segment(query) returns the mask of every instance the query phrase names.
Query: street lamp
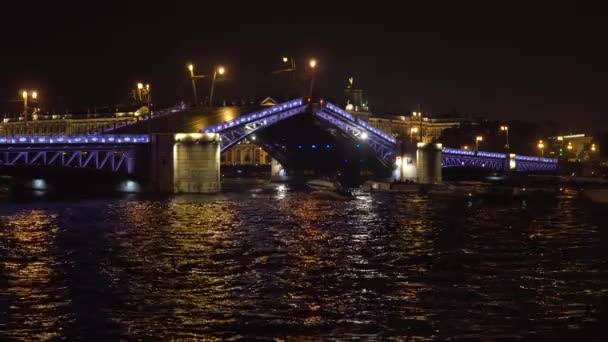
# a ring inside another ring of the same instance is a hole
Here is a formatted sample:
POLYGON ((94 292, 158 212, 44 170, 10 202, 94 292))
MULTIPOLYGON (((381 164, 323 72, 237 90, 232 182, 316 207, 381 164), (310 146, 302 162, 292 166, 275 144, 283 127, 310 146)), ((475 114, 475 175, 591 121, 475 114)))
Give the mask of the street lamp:
POLYGON ((195 78, 194 70, 194 66, 193 64, 189 64, 187 67, 190 72, 190 76, 192 84, 193 94, 193 101, 195 107, 198 104, 197 93, 195 78))
POLYGON ((591 151, 594 152, 596 151, 596 146, 597 145, 593 144, 591 146, 591 151))
POLYGON ((476 136, 475 141, 475 150, 476 154, 478 152, 479 144, 483 141, 483 137, 481 136, 476 136))
POLYGON ((312 97, 313 93, 314 82, 315 78, 315 71, 317 63, 316 58, 315 60, 314 58, 309 61, 309 66, 311 67, 312 71, 311 81, 310 84, 309 97, 312 97))
POLYGON ((464 150, 468 150, 469 149, 468 145, 464 145, 463 148, 464 150))
POLYGON ((419 130, 418 128, 420 142, 424 141, 423 140, 423 136, 422 121, 423 120, 422 116, 422 112, 418 111, 420 112, 413 112, 412 114, 413 118, 418 117, 419 121, 419 130))
POLYGON ((544 148, 545 146, 543 140, 539 140, 538 145, 537 143, 537 147, 540 149, 541 153, 541 157, 544 157, 544 148))
POLYGON ((26 126, 27 124, 28 104, 28 98, 31 96, 32 100, 36 100, 38 96, 38 94, 35 90, 28 93, 28 91, 27 90, 23 90, 21 94, 22 98, 23 98, 24 116, 24 122, 26 126))
POLYGON ((209 102, 210 107, 213 107, 213 100, 215 83, 218 76, 218 74, 222 76, 225 72, 225 68, 221 66, 219 66, 214 68, 213 76, 212 78, 210 91, 209 102))
POLYGON ((151 111, 150 107, 151 101, 151 91, 149 83, 144 85, 144 84, 138 81, 137 86, 137 99, 140 103, 144 103, 148 108, 149 113, 149 117, 151 115, 151 111))
POLYGON ((293 76, 293 80, 295 84, 296 78, 296 66, 293 57, 289 57, 285 56, 282 58, 283 63, 290 63, 290 67, 287 68, 287 69, 276 71, 279 72, 292 72, 293 76))
POLYGON ((507 126, 502 126, 500 127, 501 131, 505 132, 506 140, 505 149, 508 150, 509 150, 509 127, 507 126))

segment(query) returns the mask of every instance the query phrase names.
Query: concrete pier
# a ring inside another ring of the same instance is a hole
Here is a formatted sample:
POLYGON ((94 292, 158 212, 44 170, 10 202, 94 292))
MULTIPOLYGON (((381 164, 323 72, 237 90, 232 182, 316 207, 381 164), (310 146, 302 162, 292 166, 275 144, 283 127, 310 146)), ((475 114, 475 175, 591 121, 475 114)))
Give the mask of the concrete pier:
POLYGON ((289 180, 289 178, 287 174, 285 169, 283 167, 276 159, 272 158, 271 161, 271 181, 274 182, 284 182, 288 180, 289 180))
POLYGON ((220 135, 213 133, 178 133, 176 134, 155 134, 152 139, 150 166, 150 182, 151 190, 157 192, 182 193, 216 193, 221 190, 220 173, 220 135))
POLYGON ((442 164, 442 145, 439 143, 418 143, 417 158, 417 175, 418 183, 423 184, 432 184, 441 183, 442 179, 441 162, 442 164))

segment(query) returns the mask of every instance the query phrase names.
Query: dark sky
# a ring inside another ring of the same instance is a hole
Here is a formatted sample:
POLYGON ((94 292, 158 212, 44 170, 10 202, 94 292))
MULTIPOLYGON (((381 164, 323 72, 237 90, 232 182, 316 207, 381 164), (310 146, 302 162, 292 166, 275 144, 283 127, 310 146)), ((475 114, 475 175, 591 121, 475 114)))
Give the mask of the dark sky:
MULTIPOLYGON (((217 96, 223 98, 261 96, 282 82, 268 74, 279 65, 282 54, 294 55, 303 69, 305 59, 314 56, 319 60, 316 89, 329 97, 340 97, 350 74, 365 91, 373 110, 398 114, 420 103, 425 110, 437 113, 456 111, 483 115, 493 119, 519 119, 533 121, 557 120, 566 131, 580 129, 594 130, 608 128, 607 104, 608 48, 605 19, 600 8, 566 7, 478 7, 444 7, 440 4, 427 8, 372 2, 365 5, 335 6, 313 2, 269 4, 224 3, 212 6, 202 1, 191 5, 174 2, 155 5, 148 2, 110 6, 85 2, 61 5, 55 3, 10 9, 0 25, 4 36, 0 56, 0 99, 4 102, 17 98, 18 89, 34 86, 54 106, 79 107, 117 103, 124 99, 129 88, 139 79, 152 83, 156 103, 171 103, 181 99, 189 100, 191 91, 185 67, 188 60, 209 71, 216 62, 225 65, 229 72, 229 80, 218 85, 217 96)), ((206 85, 200 84, 204 94, 206 85)))

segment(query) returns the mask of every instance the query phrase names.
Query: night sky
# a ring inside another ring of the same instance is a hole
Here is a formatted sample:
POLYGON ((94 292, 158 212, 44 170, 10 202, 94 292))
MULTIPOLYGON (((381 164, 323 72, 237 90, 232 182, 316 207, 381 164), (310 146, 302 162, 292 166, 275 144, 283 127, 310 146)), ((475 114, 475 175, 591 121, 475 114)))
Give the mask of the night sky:
POLYGON ((372 8, 355 5, 330 8, 312 2, 246 5, 226 2, 218 6, 174 4, 159 6, 148 3, 104 7, 82 3, 78 5, 45 4, 11 9, 0 25, 4 37, 0 61, 0 97, 3 115, 23 87, 37 88, 51 107, 84 108, 95 105, 114 104, 124 101, 130 87, 138 80, 150 81, 157 104, 170 104, 182 99, 190 100, 191 90, 185 65, 190 61, 207 72, 217 63, 228 69, 228 80, 217 85, 216 98, 246 98, 264 96, 281 88, 282 79, 269 73, 280 67, 280 57, 287 54, 295 56, 301 69, 309 56, 318 58, 317 91, 329 97, 341 97, 348 76, 353 75, 359 86, 364 89, 373 111, 400 114, 420 103, 424 110, 439 114, 455 111, 480 115, 493 119, 517 119, 541 122, 551 120, 561 122, 564 132, 581 129, 593 132, 608 127, 607 105, 608 53, 605 19, 600 8, 553 8, 449 7, 419 8, 406 4, 400 6, 385 4, 372 8))

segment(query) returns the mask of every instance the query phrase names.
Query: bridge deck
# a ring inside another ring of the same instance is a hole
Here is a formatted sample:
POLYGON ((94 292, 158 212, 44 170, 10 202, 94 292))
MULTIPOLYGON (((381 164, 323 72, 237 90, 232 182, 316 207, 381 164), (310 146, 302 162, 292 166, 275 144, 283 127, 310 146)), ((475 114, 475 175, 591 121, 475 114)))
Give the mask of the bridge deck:
MULTIPOLYGON (((150 121, 150 131, 154 133, 172 133, 199 132, 208 127, 233 120, 240 116, 251 112, 260 109, 260 106, 242 107, 229 106, 211 109, 189 109, 181 112, 154 118, 150 121)), ((149 129, 148 126, 148 121, 140 121, 134 124, 116 129, 111 132, 113 134, 128 134, 147 133, 149 129)))

